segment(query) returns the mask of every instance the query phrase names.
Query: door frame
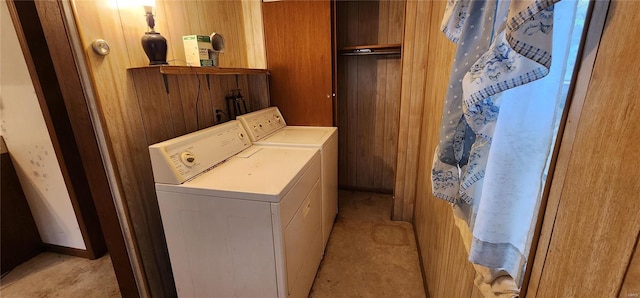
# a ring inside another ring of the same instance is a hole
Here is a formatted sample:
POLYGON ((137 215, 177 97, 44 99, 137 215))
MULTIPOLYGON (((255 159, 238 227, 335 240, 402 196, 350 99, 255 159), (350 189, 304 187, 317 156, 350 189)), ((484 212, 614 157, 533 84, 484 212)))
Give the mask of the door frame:
POLYGON ((115 182, 107 173, 109 168, 109 147, 105 147, 104 136, 100 126, 100 120, 94 115, 95 108, 90 105, 83 80, 81 60, 77 59, 71 36, 77 28, 68 25, 68 8, 68 1, 31 1, 10 0, 6 1, 45 120, 55 149, 87 249, 86 250, 62 249, 59 252, 95 259, 109 252, 122 297, 136 297, 145 296, 144 278, 139 268, 139 259, 127 238, 128 225, 121 226, 121 214, 116 205, 114 194, 118 193, 115 182))

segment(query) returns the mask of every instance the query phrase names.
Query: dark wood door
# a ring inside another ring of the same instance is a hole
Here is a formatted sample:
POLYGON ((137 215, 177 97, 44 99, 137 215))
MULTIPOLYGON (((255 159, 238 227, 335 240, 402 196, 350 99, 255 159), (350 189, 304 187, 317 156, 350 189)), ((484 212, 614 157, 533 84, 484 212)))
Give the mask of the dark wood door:
POLYGON ((327 0, 321 1, 288 1, 266 2, 263 5, 265 35, 268 68, 271 72, 270 83, 271 103, 280 109, 288 125, 333 126, 332 55, 332 37, 331 2, 327 0))

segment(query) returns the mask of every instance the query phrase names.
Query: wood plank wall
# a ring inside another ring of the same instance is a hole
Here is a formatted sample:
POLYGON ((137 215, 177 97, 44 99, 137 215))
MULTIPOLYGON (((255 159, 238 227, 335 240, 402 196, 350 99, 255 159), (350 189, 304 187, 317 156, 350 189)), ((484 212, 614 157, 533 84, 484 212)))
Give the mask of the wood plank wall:
MULTIPOLYGON (((156 24, 156 31, 160 32, 167 40, 168 48, 167 60, 173 65, 186 65, 182 36, 195 34, 204 35, 210 35, 213 31, 222 34, 225 38, 225 50, 220 56, 220 67, 227 67, 266 68, 266 61, 262 23, 261 1, 257 0, 229 1, 216 1, 200 0, 182 1, 156 0, 155 16, 156 24)), ((110 14, 116 14, 120 21, 116 28, 122 28, 126 42, 126 50, 134 66, 140 66, 148 64, 148 60, 140 44, 140 39, 146 30, 148 31, 142 7, 115 8, 113 3, 126 4, 126 0, 110 0, 101 13, 110 14)))
MULTIPOLYGON (((174 297, 176 293, 167 252, 154 186, 147 145, 214 124, 214 110, 221 106, 222 95, 235 85, 236 75, 213 76, 179 75, 167 75, 170 93, 166 94, 162 78, 157 69, 126 69, 146 65, 148 61, 140 45, 140 37, 146 29, 143 14, 130 9, 115 9, 106 1, 73 1, 74 13, 79 29, 96 96, 112 155, 122 197, 126 203, 127 215, 136 239, 135 245, 143 266, 147 288, 152 297, 174 297), (98 56, 91 49, 90 43, 98 38, 105 39, 111 46, 111 53, 107 56, 98 56), (194 119, 198 83, 200 87, 198 124, 194 119), (208 87, 207 80, 211 82, 211 92, 208 87)), ((259 53, 255 55, 254 64, 249 64, 249 57, 256 48, 249 48, 243 32, 243 7, 240 2, 228 1, 157 1, 157 29, 169 40, 169 59, 181 59, 182 41, 178 38, 184 34, 220 32, 225 34, 227 49, 221 60, 221 66, 261 68, 266 64, 259 53), (214 12, 205 16, 203 12, 214 12)), ((255 99, 255 108, 263 107, 268 100, 266 75, 244 75, 237 78, 246 98, 255 99)), ((254 4, 253 9, 262 7, 254 4)))
MULTIPOLYGON (((418 172, 419 147, 423 117, 423 108, 426 101, 436 101, 441 99, 426 99, 424 95, 426 82, 425 77, 427 69, 427 58, 429 54, 427 47, 430 43, 438 44, 429 40, 431 35, 437 34, 439 26, 431 27, 438 20, 437 13, 439 6, 428 1, 407 1, 403 41, 401 98, 400 103, 400 114, 398 134, 398 148, 394 194, 394 202, 393 219, 411 222, 413 218, 417 176, 418 172), (433 18, 432 23, 428 21, 433 18)), ((435 86, 435 82, 431 85, 435 86)))
MULTIPOLYGON (((359 56, 350 56, 338 55, 338 126, 340 131, 339 138, 339 183, 341 187, 379 191, 391 193, 394 186, 397 150, 400 97, 401 60, 399 55, 381 56, 377 55, 359 56)), ((379 1, 339 1, 336 8, 338 49, 349 46, 385 44, 401 44, 405 1, 381 0, 379 1)))
POLYGON ((636 244, 634 252, 630 263, 627 270, 624 281, 621 288, 618 296, 619 298, 636 297, 640 296, 640 243, 636 239, 636 244))
MULTIPOLYGON (((640 169, 629 162, 629 158, 635 155, 640 142, 636 136, 640 133, 640 92, 637 87, 637 78, 640 73, 640 61, 636 58, 640 47, 635 41, 640 33, 639 21, 634 12, 640 10, 640 3, 632 1, 612 1, 609 10, 583 107, 575 112, 572 104, 568 121, 575 127, 568 133, 576 136, 572 142, 562 142, 558 162, 567 166, 555 169, 549 201, 543 224, 543 233, 547 230, 550 236, 539 244, 535 259, 528 296, 533 297, 614 297, 620 293, 626 274, 637 272, 638 261, 631 262, 640 230, 640 201, 637 196, 640 191, 640 169), (562 154, 564 146, 572 146, 564 158, 562 154), (626 61, 621 64, 610 61, 626 61), (577 117, 570 116, 577 113, 577 117)), ((630 297, 636 297, 639 292, 634 292, 630 297)))
POLYGON ((398 212, 400 219, 413 220, 424 272, 425 282, 429 297, 483 297, 474 285, 475 271, 467 259, 467 254, 459 232, 454 223, 450 205, 441 200, 435 199, 431 193, 430 171, 433 154, 438 143, 439 126, 451 65, 455 52, 455 44, 448 40, 440 30, 440 24, 446 3, 442 1, 407 1, 407 8, 403 65, 403 103, 407 116, 404 128, 401 132, 402 139, 398 162, 403 164, 404 171, 399 173, 399 185, 396 189, 396 201, 400 192, 406 205, 400 205, 398 212), (413 217, 413 201, 415 194, 415 216, 413 217))
POLYGON ((269 106, 268 87, 267 75, 167 75, 169 93, 165 89, 163 79, 158 68, 138 68, 128 70, 133 81, 145 131, 146 140, 149 145, 230 120, 225 97, 232 89, 240 89, 249 111, 255 111, 269 106), (218 122, 215 110, 222 110, 220 122, 218 122))
MULTIPOLYGON (((640 132, 640 93, 635 86, 640 62, 634 58, 640 46, 630 41, 640 33, 639 29, 628 25, 639 22, 632 12, 640 9, 640 4, 627 1, 613 1, 608 14, 608 19, 585 102, 577 107, 572 104, 569 119, 565 135, 575 135, 575 142, 561 144, 560 152, 567 152, 566 156, 560 155, 553 182, 560 186, 553 186, 549 201, 558 201, 545 210, 543 231, 548 230, 550 236, 539 244, 527 297, 635 297, 638 292, 638 239, 640 232, 640 219, 637 215, 640 205, 638 194, 640 190, 639 169, 627 161, 640 144, 635 136, 640 132), (623 66, 610 61, 627 61, 623 66), (554 187, 560 190, 554 199, 554 187), (569 151, 562 148, 570 145, 569 151)), ((410 158, 410 152, 399 151, 407 156, 407 170, 414 164, 418 164, 414 223, 425 274, 426 284, 430 297, 482 297, 473 283, 474 271, 467 259, 460 236, 454 224, 449 205, 432 197, 430 189, 430 166, 437 140, 438 128, 445 90, 441 86, 445 86, 450 65, 446 61, 453 59, 454 47, 439 31, 439 24, 445 4, 439 1, 427 2, 407 2, 407 26, 418 20, 431 20, 431 24, 417 24, 418 31, 430 33, 426 40, 416 39, 416 43, 427 43, 414 54, 426 53, 426 65, 424 103, 421 118, 422 126, 418 160, 410 158)), ((407 54, 408 49, 405 42, 405 64, 418 59, 407 54)), ((404 39, 411 38, 412 29, 407 27, 404 39)))

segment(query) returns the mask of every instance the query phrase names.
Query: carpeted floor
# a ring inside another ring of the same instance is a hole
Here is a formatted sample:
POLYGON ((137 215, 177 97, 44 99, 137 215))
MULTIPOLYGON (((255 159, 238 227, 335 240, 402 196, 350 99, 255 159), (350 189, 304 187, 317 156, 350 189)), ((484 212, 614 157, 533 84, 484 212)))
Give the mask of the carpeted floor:
MULTIPOLYGON (((328 244, 326 252, 310 294, 311 298, 370 297, 425 297, 414 234, 412 225, 405 222, 395 222, 390 220, 392 204, 391 196, 364 192, 339 191, 340 210, 328 244)), ((42 253, 33 259, 19 266, 1 279, 0 294, 1 298, 28 297, 120 297, 109 255, 93 261, 85 259, 50 253, 42 253)))
POLYGON ((412 224, 404 222, 390 221, 392 202, 391 196, 364 192, 340 191, 339 195, 340 205, 339 213, 329 240, 326 252, 310 294, 312 298, 335 297, 426 297, 419 262, 412 224))
POLYGON ((84 297, 121 297, 109 255, 104 256, 96 260, 91 260, 70 256, 51 253, 42 253, 12 270, 0 280, 0 297, 5 298, 20 298, 63 297, 67 298, 84 297))

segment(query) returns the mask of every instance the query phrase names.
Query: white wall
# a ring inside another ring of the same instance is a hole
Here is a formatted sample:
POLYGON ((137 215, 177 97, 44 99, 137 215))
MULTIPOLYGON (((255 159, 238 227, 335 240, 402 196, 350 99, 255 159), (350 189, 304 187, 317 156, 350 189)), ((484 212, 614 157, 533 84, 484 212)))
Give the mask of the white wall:
POLYGON ((5 1, 1 2, 0 27, 0 134, 4 137, 23 189, 43 242, 50 244, 79 249, 86 249, 70 199, 35 92, 5 1))

